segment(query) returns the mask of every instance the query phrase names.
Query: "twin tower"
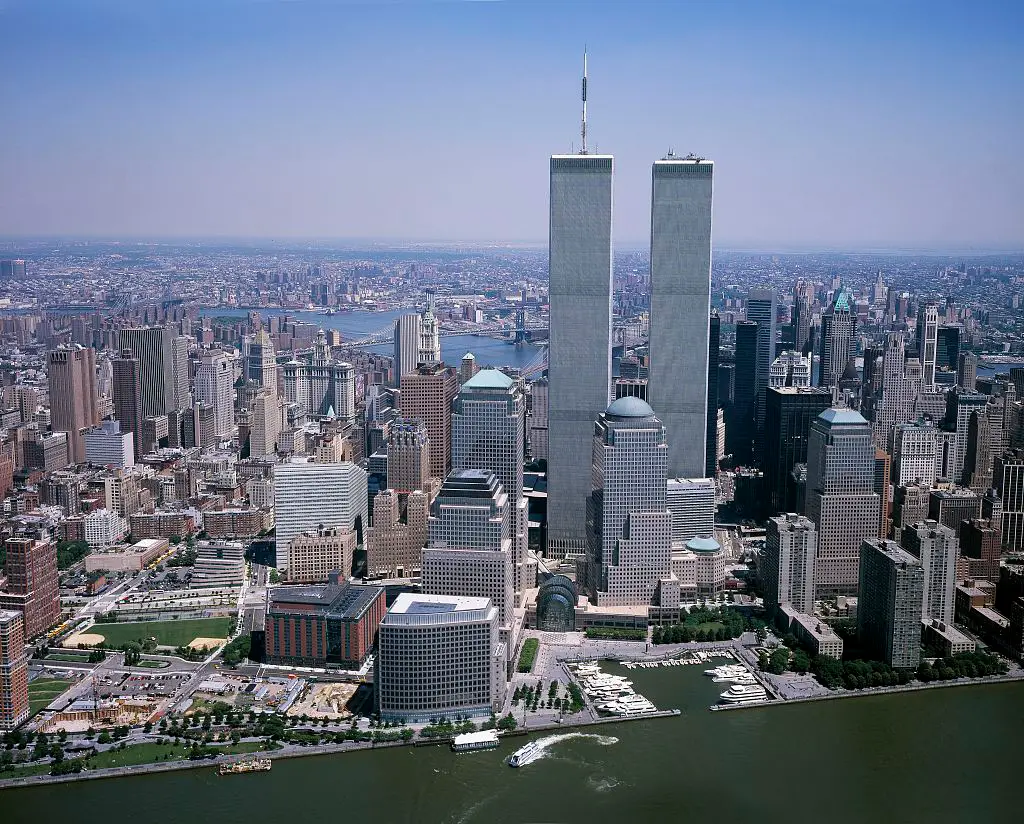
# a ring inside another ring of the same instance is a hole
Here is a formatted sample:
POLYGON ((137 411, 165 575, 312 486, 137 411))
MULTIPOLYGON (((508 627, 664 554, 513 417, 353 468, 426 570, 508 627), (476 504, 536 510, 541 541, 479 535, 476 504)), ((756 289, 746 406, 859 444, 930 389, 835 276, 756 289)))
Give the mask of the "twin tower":
MULTIPOLYGON (((609 155, 554 155, 550 162, 549 282, 550 317, 549 384, 548 553, 556 558, 585 552, 586 501, 591 491, 594 422, 609 404, 612 381, 612 300, 613 266, 612 241, 613 157, 609 155)), ((703 477, 705 473, 712 212, 713 162, 693 156, 678 158, 671 154, 653 164, 650 266, 650 357, 648 401, 666 427, 669 450, 668 477, 703 477)))

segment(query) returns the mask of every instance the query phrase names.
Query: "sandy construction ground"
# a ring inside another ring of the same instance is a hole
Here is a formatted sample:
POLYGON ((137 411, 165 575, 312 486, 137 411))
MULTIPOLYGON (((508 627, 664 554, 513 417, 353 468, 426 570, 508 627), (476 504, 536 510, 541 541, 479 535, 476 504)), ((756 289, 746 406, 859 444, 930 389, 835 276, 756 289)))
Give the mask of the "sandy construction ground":
POLYGON ((63 643, 64 648, 75 648, 80 644, 91 646, 97 645, 104 642, 105 639, 103 635, 89 632, 77 633, 67 638, 63 643))
POLYGON ((200 649, 205 647, 211 650, 222 644, 226 639, 220 638, 198 637, 190 642, 188 646, 193 649, 200 649))

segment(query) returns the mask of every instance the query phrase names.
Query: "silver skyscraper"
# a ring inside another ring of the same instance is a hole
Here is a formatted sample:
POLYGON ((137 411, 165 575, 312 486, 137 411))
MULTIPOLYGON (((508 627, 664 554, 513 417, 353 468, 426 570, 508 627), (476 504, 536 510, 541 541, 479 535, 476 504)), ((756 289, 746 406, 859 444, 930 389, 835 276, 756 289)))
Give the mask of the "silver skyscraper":
POLYGON ((591 490, 591 445, 594 422, 608 405, 611 376, 612 208, 613 157, 606 155, 555 155, 550 160, 549 283, 550 316, 549 369, 549 525, 548 552, 558 557, 585 551, 586 500, 591 490))
POLYGON ((698 477, 705 475, 705 443, 707 424, 708 338, 709 331, 713 163, 696 157, 678 158, 671 155, 653 164, 650 282, 651 286, 649 398, 652 406, 667 428, 669 449, 669 476, 698 477))

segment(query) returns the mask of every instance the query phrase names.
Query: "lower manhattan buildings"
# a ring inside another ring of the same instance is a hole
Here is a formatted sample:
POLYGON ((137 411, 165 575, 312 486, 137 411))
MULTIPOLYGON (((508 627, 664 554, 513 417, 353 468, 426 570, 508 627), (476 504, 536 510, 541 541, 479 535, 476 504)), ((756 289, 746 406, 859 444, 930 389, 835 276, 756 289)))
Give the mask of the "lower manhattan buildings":
POLYGON ((925 573, 920 561, 893 541, 873 538, 863 541, 860 553, 857 623, 857 638, 874 660, 879 660, 894 668, 916 669, 920 660, 921 623, 925 573))
POLYGON ((28 661, 25 648, 24 623, 22 613, 14 610, 0 609, 0 732, 13 730, 28 719, 30 711, 28 692, 28 661))

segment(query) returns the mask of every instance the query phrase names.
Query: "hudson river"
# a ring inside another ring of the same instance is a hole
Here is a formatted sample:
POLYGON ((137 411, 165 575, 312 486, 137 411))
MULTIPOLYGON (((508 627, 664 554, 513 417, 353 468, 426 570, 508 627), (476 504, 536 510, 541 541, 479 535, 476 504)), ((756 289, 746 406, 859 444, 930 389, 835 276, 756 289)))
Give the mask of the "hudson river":
POLYGON ((1024 743, 1024 684, 1007 684, 926 690, 914 693, 720 712, 705 709, 727 685, 712 684, 698 666, 624 671, 638 689, 661 708, 680 707, 679 717, 584 728, 549 745, 544 758, 516 771, 502 761, 527 739, 517 738, 495 751, 457 755, 442 747, 392 749, 327 756, 276 760, 270 773, 217 777, 212 766, 187 771, 1 791, 0 807, 3 824, 51 822, 102 824, 133 819, 152 824, 276 824, 283 822, 393 822, 413 824, 485 824, 511 822, 587 822, 593 824, 652 822, 843 824, 847 822, 948 824, 1014 820, 1020 809, 1020 760, 1024 743))

